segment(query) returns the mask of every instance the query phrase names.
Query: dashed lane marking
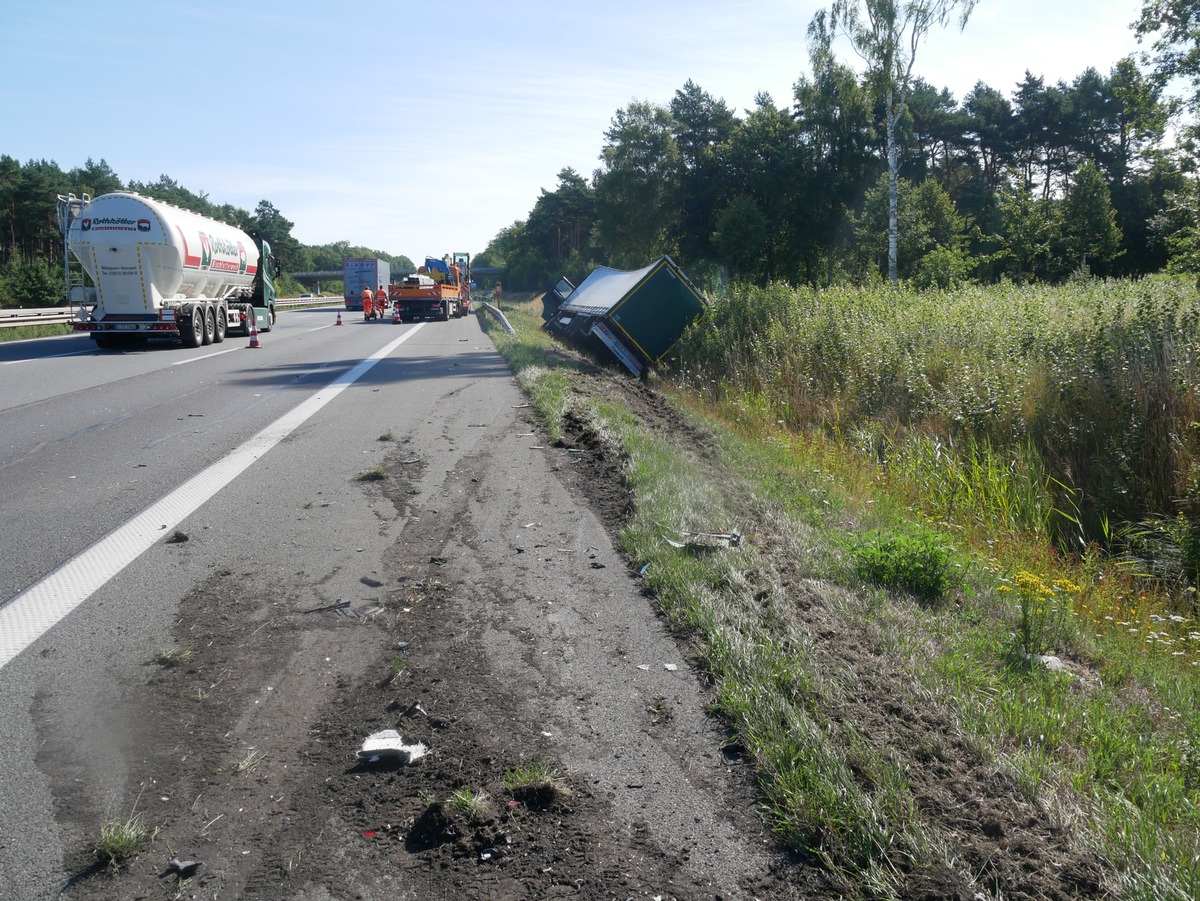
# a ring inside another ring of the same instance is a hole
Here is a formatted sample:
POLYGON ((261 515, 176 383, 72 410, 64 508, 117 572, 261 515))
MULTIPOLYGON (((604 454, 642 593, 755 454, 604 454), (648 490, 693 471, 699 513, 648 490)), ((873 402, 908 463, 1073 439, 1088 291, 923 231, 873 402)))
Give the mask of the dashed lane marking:
POLYGON ((30 587, 0 605, 0 668, 2 668, 129 564, 307 420, 419 330, 422 324, 418 324, 330 383, 217 462, 208 467, 30 587))

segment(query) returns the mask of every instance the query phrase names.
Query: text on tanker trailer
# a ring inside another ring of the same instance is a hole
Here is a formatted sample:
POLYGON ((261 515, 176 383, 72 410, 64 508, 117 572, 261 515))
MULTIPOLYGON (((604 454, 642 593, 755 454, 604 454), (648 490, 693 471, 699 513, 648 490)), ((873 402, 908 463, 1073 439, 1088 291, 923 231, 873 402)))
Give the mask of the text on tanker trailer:
POLYGON ((68 226, 67 243, 94 285, 85 288, 84 302, 73 325, 74 331, 89 332, 99 348, 144 341, 152 337, 179 338, 188 348, 222 341, 230 330, 249 335, 253 323, 262 331, 269 331, 275 320, 275 261, 265 240, 260 250, 246 233, 232 226, 145 196, 119 191, 97 197, 84 206, 68 226))

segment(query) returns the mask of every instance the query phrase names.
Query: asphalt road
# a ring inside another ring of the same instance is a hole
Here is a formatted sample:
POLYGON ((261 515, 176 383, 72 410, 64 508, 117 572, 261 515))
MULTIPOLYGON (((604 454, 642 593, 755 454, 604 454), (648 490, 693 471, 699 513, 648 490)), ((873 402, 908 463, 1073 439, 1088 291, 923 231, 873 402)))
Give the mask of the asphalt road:
POLYGON ((14 643, 13 613, 48 576, 52 602, 73 591, 83 596, 76 608, 25 647, 0 657, 0 899, 52 897, 63 884, 64 839, 55 817, 55 788, 38 763, 45 729, 74 734, 84 765, 67 780, 103 809, 124 796, 136 747, 130 748, 137 708, 125 697, 157 650, 167 646, 178 602, 215 571, 237 564, 309 584, 314 605, 354 593, 360 572, 371 570, 392 540, 353 479, 379 464, 391 443, 378 440, 386 433, 420 447, 428 490, 436 490, 457 460, 488 440, 488 425, 511 413, 515 392, 509 370, 473 317, 415 326, 365 322, 348 316, 337 328, 335 308, 284 312, 256 350, 243 337, 195 350, 168 344, 121 352, 95 350, 88 338, 72 336, 0 345, 0 611, 0 645, 14 643), (246 468, 194 485, 177 523, 165 515, 144 549, 117 551, 109 537, 159 503, 239 452, 246 468), (109 561, 124 552, 133 559, 109 578, 72 569, 86 552, 109 561), (277 423, 270 444, 251 441, 277 423), (68 591, 52 579, 74 572, 68 591), (175 530, 189 537, 186 543, 168 543, 175 530), (363 363, 394 344, 373 366, 363 363))

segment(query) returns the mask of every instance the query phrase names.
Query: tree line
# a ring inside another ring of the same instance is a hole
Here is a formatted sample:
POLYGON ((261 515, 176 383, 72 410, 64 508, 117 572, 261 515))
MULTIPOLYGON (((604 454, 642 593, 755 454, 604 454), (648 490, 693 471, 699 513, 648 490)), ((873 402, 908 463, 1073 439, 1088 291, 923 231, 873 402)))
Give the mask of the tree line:
POLYGON ((268 199, 261 200, 253 212, 228 204, 216 204, 205 194, 190 190, 164 174, 156 182, 122 181, 105 160, 88 159, 84 165, 63 171, 54 161, 31 160, 24 164, 7 155, 0 155, 0 306, 44 307, 64 303, 63 240, 57 217, 57 195, 95 196, 116 191, 132 191, 238 227, 257 240, 268 240, 285 274, 281 290, 299 293, 300 285, 287 279, 286 273, 324 270, 341 271, 344 257, 372 257, 389 260, 394 271, 414 271, 410 258, 340 241, 322 245, 304 245, 292 236, 293 224, 268 199))
POLYGON ((1200 71, 1194 39, 1178 16, 1200 17, 1200 0, 1147 0, 1136 30, 1154 43, 1145 73, 1133 57, 1120 60, 1106 74, 1090 67, 1071 80, 1051 83, 1029 71, 1007 91, 979 81, 962 100, 897 68, 897 47, 910 71, 916 43, 899 29, 939 21, 959 6, 964 18, 974 3, 835 0, 828 18, 819 13, 809 31, 810 75, 800 76, 786 105, 761 92, 742 115, 689 79, 665 105, 640 99, 617 111, 604 135, 599 167, 589 177, 564 168, 553 191, 543 189, 526 218, 501 230, 475 262, 502 267, 509 288, 544 289, 563 274, 577 281, 599 264, 634 269, 668 253, 696 279, 727 278, 815 285, 886 278, 889 270, 889 149, 894 149, 898 277, 918 286, 945 287, 968 280, 1061 281, 1077 274, 1129 277, 1170 268, 1200 271, 1200 193, 1196 190, 1196 129, 1177 124, 1183 105, 1163 92, 1169 80, 1200 71), (860 76, 831 51, 839 13, 843 29, 857 24, 868 65, 860 76))

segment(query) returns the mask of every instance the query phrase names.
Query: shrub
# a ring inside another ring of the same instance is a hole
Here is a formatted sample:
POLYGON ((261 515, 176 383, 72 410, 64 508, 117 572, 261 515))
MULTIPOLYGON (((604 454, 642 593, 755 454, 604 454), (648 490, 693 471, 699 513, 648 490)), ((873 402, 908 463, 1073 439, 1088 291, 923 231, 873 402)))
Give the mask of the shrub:
POLYGON ((871 532, 861 538, 850 548, 856 577, 862 581, 887 588, 904 590, 923 601, 936 601, 943 597, 955 584, 952 553, 936 533, 930 530, 922 529, 904 532, 871 532))

